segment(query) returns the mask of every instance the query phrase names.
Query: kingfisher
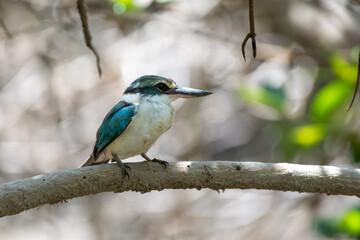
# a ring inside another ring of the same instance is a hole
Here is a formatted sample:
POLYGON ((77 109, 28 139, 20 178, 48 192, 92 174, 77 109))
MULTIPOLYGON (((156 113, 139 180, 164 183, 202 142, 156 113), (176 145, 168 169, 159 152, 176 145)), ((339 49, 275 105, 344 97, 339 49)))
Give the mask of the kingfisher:
POLYGON ((105 117, 96 134, 96 141, 92 153, 87 161, 84 162, 81 167, 106 163, 110 162, 116 162, 120 167, 124 176, 129 179, 129 175, 127 169, 131 169, 128 165, 124 164, 121 160, 138 155, 141 155, 145 160, 160 163, 166 168, 169 162, 154 158, 152 159, 146 154, 159 137, 171 127, 174 119, 174 109, 170 103, 179 98, 192 98, 206 96, 212 94, 210 91, 180 87, 171 79, 154 75, 146 75, 138 78, 129 85, 123 94, 121 101, 114 106, 105 117))

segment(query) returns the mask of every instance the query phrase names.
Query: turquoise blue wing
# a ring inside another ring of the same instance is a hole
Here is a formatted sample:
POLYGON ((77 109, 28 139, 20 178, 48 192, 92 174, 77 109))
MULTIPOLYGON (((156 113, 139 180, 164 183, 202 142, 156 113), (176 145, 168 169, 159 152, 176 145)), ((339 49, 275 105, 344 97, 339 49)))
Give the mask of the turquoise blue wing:
POLYGON ((137 110, 137 106, 131 103, 121 101, 113 107, 110 111, 106 116, 103 121, 97 132, 97 137, 93 152, 93 154, 95 157, 107 146, 113 141, 125 130, 132 120, 136 114, 137 110))

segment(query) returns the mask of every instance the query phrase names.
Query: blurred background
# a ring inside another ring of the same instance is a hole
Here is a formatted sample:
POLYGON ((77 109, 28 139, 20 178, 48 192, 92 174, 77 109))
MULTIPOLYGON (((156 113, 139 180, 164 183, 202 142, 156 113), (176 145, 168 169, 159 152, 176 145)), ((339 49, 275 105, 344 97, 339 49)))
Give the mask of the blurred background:
MULTIPOLYGON (((150 151, 149 156, 171 161, 208 161, 213 160, 279 162, 332 165, 342 167, 360 167, 360 102, 358 98, 350 111, 346 112, 354 90, 357 71, 357 60, 360 49, 360 1, 340 0, 255 0, 255 24, 257 36, 258 56, 253 60, 250 41, 246 48, 247 63, 241 55, 241 42, 249 31, 248 12, 248 1, 218 0, 171 1, 167 0, 86 0, 90 30, 96 47, 101 57, 102 77, 98 77, 94 57, 84 44, 82 30, 75 1, 17 0, 0 0, 0 183, 64 169, 77 168, 88 157, 94 144, 96 131, 105 115, 120 99, 123 91, 131 82, 141 75, 154 74, 172 78, 180 85, 210 90, 216 93, 205 98, 175 102, 176 118, 172 128, 164 134, 150 151)), ((249 190, 226 190, 220 193, 205 189, 200 191, 194 190, 169 190, 144 194, 131 192, 118 194, 106 193, 74 199, 64 203, 43 207, 0 219, 0 239, 252 239, 360 239, 360 200, 354 197, 284 192, 249 190)), ((143 161, 139 156, 128 161, 143 161)))

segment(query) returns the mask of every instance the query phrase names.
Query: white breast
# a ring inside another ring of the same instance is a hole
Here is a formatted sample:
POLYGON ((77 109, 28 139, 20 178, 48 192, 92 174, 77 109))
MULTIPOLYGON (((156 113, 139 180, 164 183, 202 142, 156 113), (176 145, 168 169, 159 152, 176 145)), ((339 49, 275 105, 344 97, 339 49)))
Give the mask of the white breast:
MULTIPOLYGON (((140 99, 139 103, 136 103, 135 99, 130 99, 138 105, 138 109, 137 113, 125 131, 114 141, 106 147, 104 151, 105 155, 105 158, 111 158, 112 153, 116 153, 120 159, 123 159, 147 152, 160 136, 171 127, 174 117, 174 111, 167 96, 161 96, 155 97, 151 97, 140 99)), ((129 100, 124 97, 123 100, 129 100)))

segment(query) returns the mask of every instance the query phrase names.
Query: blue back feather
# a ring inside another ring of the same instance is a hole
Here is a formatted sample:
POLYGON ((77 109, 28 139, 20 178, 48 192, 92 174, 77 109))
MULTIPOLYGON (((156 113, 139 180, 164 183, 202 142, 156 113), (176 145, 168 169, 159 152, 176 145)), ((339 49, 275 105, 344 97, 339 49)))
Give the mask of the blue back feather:
POLYGON ((93 152, 93 155, 96 157, 100 152, 120 135, 127 127, 130 123, 133 118, 136 114, 137 108, 134 104, 122 101, 114 106, 106 116, 103 121, 97 132, 97 137, 93 152))

